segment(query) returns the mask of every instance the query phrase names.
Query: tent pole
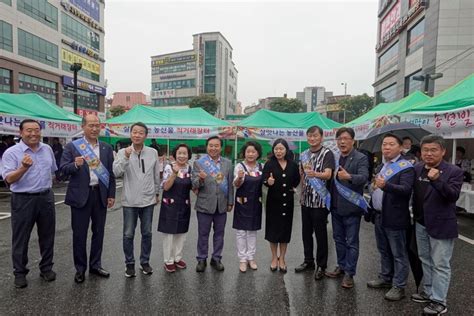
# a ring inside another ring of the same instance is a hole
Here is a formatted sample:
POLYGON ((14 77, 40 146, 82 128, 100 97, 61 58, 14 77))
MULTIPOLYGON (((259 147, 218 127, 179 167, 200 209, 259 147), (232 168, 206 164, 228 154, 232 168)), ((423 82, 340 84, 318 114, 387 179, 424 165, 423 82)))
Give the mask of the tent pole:
POLYGON ((170 147, 170 140, 168 137, 167 142, 167 159, 169 159, 170 147))
POLYGON ((235 136, 235 140, 234 153, 234 163, 236 163, 238 154, 238 148, 237 150, 238 142, 238 137, 236 132, 235 136))
POLYGON ((301 155, 301 140, 299 140, 299 155, 301 155))
POLYGON ((455 165, 456 155, 457 139, 453 139, 452 152, 452 164, 455 165))

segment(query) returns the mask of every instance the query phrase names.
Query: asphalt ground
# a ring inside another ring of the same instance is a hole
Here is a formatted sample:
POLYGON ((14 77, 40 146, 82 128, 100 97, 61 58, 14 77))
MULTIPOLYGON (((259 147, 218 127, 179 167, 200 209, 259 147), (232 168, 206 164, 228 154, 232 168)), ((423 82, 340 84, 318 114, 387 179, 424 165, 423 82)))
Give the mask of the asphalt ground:
MULTIPOLYGON (((14 289, 11 259, 11 225, 9 217, 0 220, 0 315, 33 314, 37 315, 94 314, 106 315, 153 314, 180 315, 187 314, 224 315, 240 315, 244 314, 263 315, 421 315, 423 305, 412 302, 408 297, 398 302, 385 301, 383 297, 386 290, 367 289, 366 282, 376 277, 379 269, 379 255, 376 248, 372 224, 362 222, 360 234, 360 256, 354 288, 349 290, 341 288, 339 279, 314 280, 312 272, 296 274, 293 269, 303 261, 300 208, 295 204, 293 233, 287 256, 288 273, 271 272, 269 268, 271 256, 268 243, 264 239, 264 230, 258 232, 257 255, 258 270, 240 273, 235 243, 235 233, 232 227, 232 215, 228 216, 223 257, 225 271, 217 272, 209 266, 204 273, 195 273, 196 260, 197 224, 195 213, 192 214, 190 227, 184 249, 184 258, 189 268, 169 274, 163 268, 161 237, 157 230, 159 206, 155 208, 153 231, 153 246, 150 264, 156 269, 151 276, 137 274, 136 278, 129 279, 124 276, 124 257, 122 249, 122 229, 123 221, 120 200, 121 189, 118 189, 118 204, 108 211, 102 265, 112 274, 108 280, 87 274, 84 284, 75 284, 73 280, 75 272, 72 257, 72 232, 70 226, 70 208, 63 204, 65 189, 64 185, 55 186, 57 227, 56 234, 54 269, 57 273, 57 281, 47 283, 39 277, 38 263, 40 259, 35 227, 30 241, 28 287, 24 289, 14 289)), ((448 312, 453 315, 474 315, 474 219, 470 216, 459 216, 460 233, 465 238, 456 240, 452 262, 452 277, 448 300, 448 312)), ((335 266, 335 253, 331 226, 329 222, 329 269, 335 266)), ((0 213, 10 213, 9 195, 5 190, 0 195, 0 213)), ((411 274, 406 291, 408 296, 417 291, 411 274)), ((135 239, 135 254, 138 259, 140 236, 138 227, 135 239)))

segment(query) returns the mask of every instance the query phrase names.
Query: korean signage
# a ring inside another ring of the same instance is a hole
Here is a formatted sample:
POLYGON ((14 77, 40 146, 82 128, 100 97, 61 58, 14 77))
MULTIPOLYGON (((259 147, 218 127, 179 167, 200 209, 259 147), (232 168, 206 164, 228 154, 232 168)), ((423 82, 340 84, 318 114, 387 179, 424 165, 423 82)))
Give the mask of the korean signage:
POLYGON ((67 63, 70 64, 77 63, 81 63, 82 65, 82 69, 83 69, 95 74, 100 75, 100 64, 94 62, 68 51, 64 49, 62 49, 62 61, 67 63))
POLYGON ((93 110, 85 109, 80 109, 80 107, 77 111, 77 115, 78 115, 83 117, 90 114, 97 116, 98 116, 98 112, 93 110))
POLYGON ((176 89, 168 89, 170 90, 166 90, 152 91, 152 98, 157 99, 168 98, 172 98, 176 97, 175 90, 176 89))
POLYGON ((194 54, 190 55, 188 55, 173 57, 166 57, 161 59, 155 60, 152 61, 152 67, 155 67, 167 64, 180 63, 192 61, 195 61, 196 59, 196 55, 194 54))
MULTIPOLYGON (((67 122, 54 120, 38 119, 39 124, 40 123, 42 131, 41 130, 42 136, 49 137, 69 137, 69 138, 77 136, 83 131, 80 126, 80 122, 67 122)), ((30 117, 24 117, 12 115, 4 114, 0 114, 0 133, 14 135, 18 135, 20 122, 25 119, 30 117)))
POLYGON ((100 58, 99 54, 93 50, 79 44, 75 42, 70 42, 66 40, 62 39, 62 43, 66 44, 67 45, 72 48, 72 49, 77 51, 88 56, 98 60, 104 61, 104 60, 100 58))
POLYGON ((380 30, 380 40, 384 39, 383 38, 390 30, 400 19, 401 9, 400 1, 398 1, 392 8, 389 12, 383 19, 381 23, 380 30))
MULTIPOLYGON (((77 84, 78 88, 79 89, 95 93, 106 96, 106 89, 102 87, 91 84, 78 80, 77 84)), ((62 81, 64 86, 68 86, 73 87, 74 85, 74 79, 71 77, 67 76, 63 76, 62 81)))
POLYGON ((86 23, 92 28, 97 30, 103 33, 104 31, 102 27, 96 22, 95 23, 94 19, 83 13, 77 8, 73 6, 67 2, 61 0, 61 4, 65 10, 69 12, 80 19, 86 23))
POLYGON ((166 80, 171 79, 182 78, 186 77, 186 74, 172 74, 170 75, 166 75, 160 76, 160 80, 166 80))
MULTIPOLYGON (((268 128, 246 127, 238 127, 237 136, 241 138, 267 139, 272 139, 283 138, 287 140, 301 141, 306 140, 306 129, 292 128, 268 128)), ((324 130, 324 137, 328 139, 334 138, 335 132, 334 130, 324 130)))
MULTIPOLYGON (((178 139, 205 139, 214 136, 218 136, 221 138, 230 139, 235 138, 234 128, 232 126, 226 127, 214 127, 192 126, 178 126, 148 125, 148 137, 151 138, 178 139)), ((130 137, 130 125, 120 124, 107 124, 104 133, 105 136, 110 137, 130 137)))
POLYGON ((100 22, 100 6, 98 2, 94 0, 69 0, 70 4, 71 3, 92 18, 98 22, 100 22))

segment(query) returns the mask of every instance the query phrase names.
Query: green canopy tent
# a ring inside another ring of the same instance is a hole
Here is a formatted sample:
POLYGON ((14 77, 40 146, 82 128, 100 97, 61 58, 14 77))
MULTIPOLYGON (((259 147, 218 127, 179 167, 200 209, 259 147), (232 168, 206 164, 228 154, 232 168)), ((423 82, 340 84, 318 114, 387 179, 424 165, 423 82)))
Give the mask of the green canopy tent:
MULTIPOLYGON (((262 109, 238 123, 238 130, 237 135, 239 138, 239 149, 248 138, 258 140, 262 145, 264 155, 271 152, 271 141, 278 138, 283 138, 290 142, 290 148, 292 144, 291 141, 299 141, 298 153, 307 148, 306 142, 302 143, 301 141, 306 139, 306 129, 312 126, 316 125, 322 128, 327 139, 332 139, 334 135, 334 130, 342 125, 316 112, 294 113, 285 113, 262 109)), ((297 149, 294 145, 292 149, 297 149)))
POLYGON ((0 126, 0 133, 7 134, 18 134, 19 128, 19 123, 24 119, 29 118, 38 120, 42 126, 42 136, 51 137, 73 137, 81 133, 80 123, 82 118, 48 101, 37 94, 20 94, 0 93, 0 113, 1 117, 0 126))

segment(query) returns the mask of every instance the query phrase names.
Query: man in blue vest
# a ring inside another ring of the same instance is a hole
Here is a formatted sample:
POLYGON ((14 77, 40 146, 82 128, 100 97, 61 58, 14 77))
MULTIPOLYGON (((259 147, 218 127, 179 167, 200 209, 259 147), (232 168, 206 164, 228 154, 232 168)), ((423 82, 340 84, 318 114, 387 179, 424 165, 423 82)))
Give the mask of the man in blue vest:
POLYGON ((374 215, 375 233, 377 247, 381 257, 381 270, 377 279, 368 282, 367 286, 371 288, 391 288, 385 295, 385 299, 392 301, 398 301, 405 297, 405 289, 409 273, 409 263, 406 243, 407 230, 410 224, 410 217, 409 206, 415 175, 413 165, 402 157, 402 141, 398 136, 389 133, 384 136, 382 143, 383 164, 376 169, 376 176, 372 185, 371 204, 374 215))

